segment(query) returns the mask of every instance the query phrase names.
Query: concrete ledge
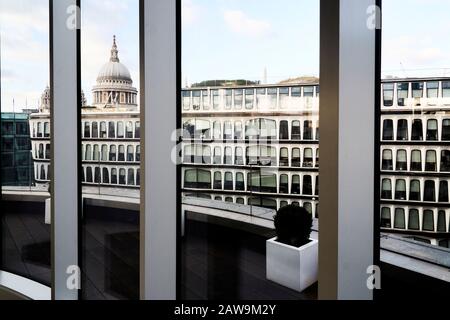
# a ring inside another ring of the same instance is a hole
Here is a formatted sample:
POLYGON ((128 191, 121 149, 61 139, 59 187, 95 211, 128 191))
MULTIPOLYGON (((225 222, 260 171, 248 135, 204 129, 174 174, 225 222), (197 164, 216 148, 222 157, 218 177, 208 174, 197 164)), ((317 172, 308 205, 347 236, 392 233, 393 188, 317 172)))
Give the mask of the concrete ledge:
POLYGON ((20 276, 15 275, 11 273, 3 271, 0 271, 0 300, 51 300, 51 288, 43 285, 36 282, 20 276))

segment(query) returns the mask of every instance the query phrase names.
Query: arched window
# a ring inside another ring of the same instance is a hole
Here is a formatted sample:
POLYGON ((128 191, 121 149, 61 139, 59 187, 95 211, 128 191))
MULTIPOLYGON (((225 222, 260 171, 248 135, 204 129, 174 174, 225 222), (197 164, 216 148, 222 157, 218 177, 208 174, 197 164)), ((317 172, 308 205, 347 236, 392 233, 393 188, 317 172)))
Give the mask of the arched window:
POLYGON ((244 191, 245 189, 244 174, 241 172, 237 172, 236 175, 235 189, 240 191, 244 191))
POLYGON ((205 164, 211 164, 211 147, 209 146, 204 146, 206 145, 202 146, 202 163, 205 164))
POLYGON ((95 183, 100 184, 101 182, 101 169, 99 167, 95 167, 94 172, 94 181, 95 183))
POLYGON ((124 138, 125 135, 124 130, 124 123, 121 121, 120 120, 117 124, 117 138, 124 138))
POLYGON ((215 148, 214 146, 214 151, 213 164, 222 164, 222 154, 221 147, 217 146, 215 148))
POLYGON ((437 171, 436 157, 436 151, 432 150, 428 150, 426 153, 426 157, 425 170, 426 171, 434 172, 437 171))
POLYGON ((230 147, 225 147, 224 161, 224 165, 225 164, 231 165, 233 161, 232 152, 232 148, 230 147))
POLYGON ((412 131, 411 140, 416 141, 422 141, 423 139, 423 129, 422 120, 420 119, 415 119, 413 122, 412 127, 412 131))
POLYGON ((437 232, 441 232, 445 233, 447 231, 446 228, 446 214, 444 210, 440 210, 438 213, 437 230, 437 232))
POLYGON ((397 171, 406 171, 407 169, 407 151, 402 149, 397 151, 396 168, 397 171))
POLYGON ((441 156, 440 171, 443 172, 450 172, 450 150, 442 150, 441 152, 441 156))
POLYGON ((100 159, 100 154, 99 145, 94 145, 93 152, 93 160, 95 161, 99 161, 100 159))
POLYGON ((38 158, 40 159, 44 159, 44 145, 45 144, 41 143, 39 145, 39 156, 38 158))
POLYGON ((416 209, 411 209, 409 210, 408 229, 411 230, 418 230, 420 229, 419 216, 419 211, 416 209))
POLYGON ((397 132, 397 140, 400 141, 404 141, 408 140, 408 121, 405 119, 400 119, 399 121, 398 119, 397 132))
POLYGON ((108 146, 106 145, 102 145, 102 152, 101 161, 108 161, 108 146))
POLYGON ((435 181, 433 180, 427 180, 425 181, 424 192, 424 201, 431 202, 435 202, 436 200, 435 181))
POLYGON ((304 209, 310 214, 312 215, 312 204, 309 202, 305 202, 303 205, 304 209))
POLYGON ((41 165, 40 170, 40 180, 44 180, 42 181, 46 180, 46 176, 45 167, 44 165, 41 165))
POLYGON ((91 161, 92 159, 92 147, 89 143, 87 146, 86 144, 85 159, 87 161, 91 161))
POLYGON ((300 149, 298 148, 293 148, 292 151, 292 155, 291 166, 294 167, 300 167, 301 165, 301 160, 300 149))
POLYGON ((115 123, 111 121, 110 121, 108 125, 109 126, 108 131, 108 138, 114 138, 112 139, 116 138, 115 125, 115 123))
POLYGON ((384 199, 392 199, 392 184, 391 179, 383 179, 382 182, 382 187, 381 198, 384 199))
POLYGON ((241 121, 236 121, 234 125, 234 139, 237 140, 242 140, 243 138, 243 125, 241 121))
POLYGON ((140 161, 141 148, 139 144, 137 147, 136 145, 136 150, 135 161, 138 162, 140 161))
POLYGON ((122 167, 119 171, 119 184, 122 185, 126 185, 126 170, 123 168, 122 167))
POLYGON ((233 180, 233 174, 231 172, 227 172, 225 173, 224 190, 233 190, 234 185, 233 180))
POLYGON ((236 147, 235 150, 235 165, 244 165, 244 161, 243 148, 241 147, 236 147))
POLYGON ((405 217, 405 210, 402 208, 397 208, 395 209, 394 224, 394 228, 399 229, 404 229, 406 228, 405 217))
POLYGON ((280 121, 280 126, 279 139, 282 140, 288 140, 289 138, 289 126, 288 121, 284 120, 280 121))
POLYGON ((236 204, 239 204, 244 205, 245 203, 245 202, 244 198, 239 197, 237 198, 236 199, 236 204))
POLYGON ((304 175, 303 178, 303 195, 312 195, 312 177, 309 175, 304 175))
POLYGON ((115 145, 112 145, 110 146, 109 161, 117 161, 117 147, 115 145))
POLYGON ((50 157, 51 151, 51 146, 50 144, 46 144, 45 147, 45 157, 46 159, 50 159, 51 155, 50 157))
POLYGON ((433 231, 435 230, 434 225, 434 212, 431 210, 424 210, 423 215, 423 230, 426 231, 433 231))
POLYGON ((185 189, 186 188, 211 189, 211 172, 206 170, 198 169, 190 169, 185 171, 184 182, 185 189))
POLYGON ((123 145, 119 145, 118 161, 125 161, 125 146, 123 145))
POLYGON ((214 179, 213 188, 217 190, 221 190, 222 188, 222 176, 221 172, 215 172, 214 175, 214 179))
POLYGON ((127 148, 127 161, 129 162, 133 162, 134 160, 134 152, 133 147, 132 145, 128 145, 127 148))
POLYGON ((225 121, 224 124, 224 140, 231 140, 232 138, 232 125, 231 121, 225 121))
POLYGON ((85 122, 84 131, 84 136, 85 138, 89 138, 91 137, 91 133, 90 124, 89 122, 85 122))
POLYGON ((50 138, 50 124, 49 122, 45 122, 44 125, 44 137, 48 138, 49 136, 50 138))
POLYGON ((420 150, 413 150, 411 154, 411 163, 410 170, 413 171, 422 171, 422 155, 420 150))
POLYGON ((127 181, 128 185, 135 185, 135 180, 134 169, 130 168, 129 170, 128 168, 128 177, 127 181))
POLYGON ((444 119, 442 122, 442 141, 450 141, 450 119, 444 119))
POLYGON ((393 126, 393 120, 389 119, 385 119, 383 123, 383 140, 387 141, 392 140, 394 139, 393 126))
POLYGON ((140 186, 140 169, 137 169, 136 172, 136 185, 139 186, 140 186))
POLYGON ((301 140, 301 134, 300 121, 294 121, 292 122, 291 135, 291 140, 301 140))
POLYGON ((305 121, 304 124, 303 140, 312 140, 313 138, 313 128, 312 121, 305 121))
POLYGON ((86 182, 88 183, 92 183, 93 181, 93 176, 92 167, 87 167, 86 170, 86 182))
POLYGON ((117 176, 117 170, 116 168, 112 168, 111 173, 111 184, 117 184, 118 181, 117 176))
POLYGON ((108 168, 103 168, 102 176, 102 180, 103 184, 109 184, 110 181, 108 168))
POLYGON ((291 194, 300 194, 300 176, 298 175, 294 175, 292 176, 291 189, 291 194))
POLYGON ((282 174, 281 176, 280 174, 279 192, 279 193, 284 194, 288 194, 289 192, 289 182, 288 175, 284 174, 282 174))
POLYGON ((437 141, 438 139, 438 124, 437 120, 433 119, 429 119, 427 123, 427 141, 437 141))
POLYGON ((133 123, 130 121, 128 121, 126 127, 126 138, 130 139, 133 138, 133 123))
POLYGON ((99 136, 98 126, 98 122, 93 122, 92 125, 92 138, 98 138, 99 136))
POLYGON ((40 122, 38 122, 37 125, 37 137, 39 138, 43 137, 42 127, 42 123, 40 122))
POLYGON ((412 201, 421 201, 421 197, 420 182, 419 180, 411 180, 410 183, 410 191, 409 200, 412 201))
POLYGON ((140 123, 141 122, 137 121, 135 123, 135 137, 133 138, 138 139, 140 138, 140 123))
POLYGON ((390 208, 386 207, 383 207, 381 211, 381 225, 380 223, 381 228, 390 228, 392 227, 391 222, 391 212, 390 208))
POLYGON ((396 181, 395 198, 397 200, 406 200, 406 181, 403 179, 399 179, 396 181))
POLYGON ((448 203, 449 201, 448 185, 448 181, 443 181, 445 180, 439 182, 439 200, 437 201, 444 203, 448 203))
POLYGON ((106 122, 101 122, 100 125, 100 138, 107 138, 107 133, 106 122))
POLYGON ((304 156, 303 167, 307 167, 309 168, 313 167, 313 152, 312 148, 305 148, 304 151, 304 156))
POLYGON ((392 150, 388 149, 384 149, 382 155, 382 170, 393 170, 393 159, 392 150))
POLYGON ((288 167, 289 165, 289 153, 288 148, 281 148, 280 151, 280 167, 288 167))
POLYGON ((221 125, 219 121, 215 121, 213 124, 213 139, 216 140, 221 140, 221 125))

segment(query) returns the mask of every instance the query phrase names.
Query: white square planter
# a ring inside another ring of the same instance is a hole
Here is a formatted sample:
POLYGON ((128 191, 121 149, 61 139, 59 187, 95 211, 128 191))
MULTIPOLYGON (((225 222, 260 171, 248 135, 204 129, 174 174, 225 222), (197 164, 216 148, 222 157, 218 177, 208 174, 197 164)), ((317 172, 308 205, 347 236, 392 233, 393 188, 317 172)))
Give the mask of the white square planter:
POLYGON ((293 247, 276 241, 277 237, 266 241, 266 275, 267 279, 294 290, 301 292, 313 284, 318 281, 318 241, 311 239, 311 242, 299 248, 293 247))

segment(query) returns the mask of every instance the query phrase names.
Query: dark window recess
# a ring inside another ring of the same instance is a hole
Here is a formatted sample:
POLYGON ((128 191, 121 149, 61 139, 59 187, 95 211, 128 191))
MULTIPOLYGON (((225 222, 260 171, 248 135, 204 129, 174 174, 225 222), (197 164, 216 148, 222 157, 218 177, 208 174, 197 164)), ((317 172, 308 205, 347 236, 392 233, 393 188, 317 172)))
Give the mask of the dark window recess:
POLYGON ((394 139, 393 126, 393 120, 388 119, 383 121, 383 140, 389 141, 394 139))
POLYGON ((423 139, 423 127, 422 120, 418 119, 416 119, 413 121, 412 128, 411 140, 416 141, 422 141, 423 139))
POLYGON ((284 121, 280 121, 280 128, 279 139, 282 140, 288 140, 289 138, 289 126, 288 121, 282 120, 284 121))
POLYGON ((450 150, 443 150, 441 153, 441 162, 440 171, 443 172, 450 172, 450 150))
POLYGON ((450 119, 444 119, 442 125, 442 141, 450 141, 450 119))
POLYGON ((449 201, 448 184, 448 182, 446 181, 440 181, 439 186, 439 200, 437 201, 444 203, 448 203, 449 201))
POLYGON ((407 141, 408 139, 408 121, 404 119, 400 120, 398 120, 397 133, 397 140, 400 141, 407 141))
POLYGON ((436 181, 431 180, 427 180, 425 181, 424 196, 424 201, 430 202, 434 202, 436 201, 435 182, 436 181))

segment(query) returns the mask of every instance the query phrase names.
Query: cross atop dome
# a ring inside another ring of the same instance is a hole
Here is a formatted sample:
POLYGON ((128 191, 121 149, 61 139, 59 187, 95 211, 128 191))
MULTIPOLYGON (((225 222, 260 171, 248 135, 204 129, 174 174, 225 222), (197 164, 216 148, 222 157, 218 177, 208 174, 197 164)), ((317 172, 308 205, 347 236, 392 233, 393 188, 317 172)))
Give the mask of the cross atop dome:
POLYGON ((118 57, 118 50, 116 42, 116 37, 114 34, 113 39, 113 45, 111 51, 111 56, 110 61, 113 62, 120 62, 120 61, 118 57))

